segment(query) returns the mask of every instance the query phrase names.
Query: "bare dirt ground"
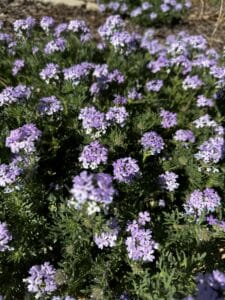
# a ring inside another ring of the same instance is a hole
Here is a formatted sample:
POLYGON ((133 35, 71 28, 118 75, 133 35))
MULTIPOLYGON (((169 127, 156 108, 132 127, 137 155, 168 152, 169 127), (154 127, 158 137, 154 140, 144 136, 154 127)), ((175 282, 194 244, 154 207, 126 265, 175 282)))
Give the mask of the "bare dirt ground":
MULTIPOLYGON (((221 50, 225 44, 225 0, 192 0, 193 6, 187 17, 180 22, 171 26, 163 26, 156 29, 156 34, 158 38, 163 38, 169 34, 181 31, 187 31, 193 34, 200 34, 207 38, 211 47, 214 47, 221 50)), ((96 10, 91 10, 87 0, 80 0, 85 4, 74 7, 61 4, 54 5, 51 3, 42 2, 38 0, 0 0, 0 20, 5 20, 8 25, 16 19, 25 17, 30 15, 38 19, 45 15, 53 16, 57 22, 62 22, 77 18, 80 19, 84 19, 94 32, 104 21, 107 16, 106 14, 102 14, 96 10)), ((138 26, 131 25, 131 28, 138 31, 143 31, 143 29, 138 26)))

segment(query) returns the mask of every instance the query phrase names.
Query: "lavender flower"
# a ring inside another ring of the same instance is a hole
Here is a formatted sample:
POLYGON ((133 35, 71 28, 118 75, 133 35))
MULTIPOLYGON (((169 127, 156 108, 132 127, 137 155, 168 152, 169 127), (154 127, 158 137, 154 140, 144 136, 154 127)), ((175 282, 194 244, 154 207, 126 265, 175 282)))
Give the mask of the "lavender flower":
POLYGON ((75 298, 68 296, 62 297, 58 296, 54 296, 50 299, 53 300, 75 300, 75 298))
POLYGON ((27 285, 28 291, 35 294, 35 298, 38 299, 43 297, 49 295, 57 289, 57 285, 55 279, 56 271, 54 267, 48 262, 43 263, 45 264, 32 266, 29 271, 30 276, 27 278, 23 280, 27 285))
POLYGON ((9 136, 6 139, 6 147, 9 147, 12 153, 18 153, 22 150, 26 153, 32 153, 35 151, 35 147, 34 142, 38 140, 41 135, 41 131, 37 129, 35 125, 31 123, 30 124, 26 124, 21 127, 18 128, 11 131, 9 136))
POLYGON ((47 43, 44 49, 45 54, 52 54, 56 52, 64 52, 66 48, 66 40, 60 37, 47 43))
MULTIPOLYGON (((79 205, 83 204, 88 201, 94 201, 98 203, 109 204, 111 203, 117 191, 113 187, 112 182, 112 178, 109 174, 103 173, 94 174, 83 171, 78 175, 73 178, 73 186, 71 190, 72 197, 78 202, 79 205)), ((74 205, 72 200, 68 203, 74 205)))
POLYGON ((44 80, 48 85, 50 81, 51 80, 58 80, 59 78, 59 65, 57 64, 52 63, 48 63, 45 67, 45 68, 41 70, 40 74, 39 74, 41 79, 44 80))
POLYGON ((8 243, 12 240, 12 236, 9 231, 8 228, 7 224, 4 222, 0 222, 0 252, 5 252, 6 250, 10 250, 10 246, 9 248, 8 243))
POLYGON ((143 96, 142 95, 142 94, 138 92, 136 88, 132 88, 132 89, 128 91, 128 98, 132 100, 141 100, 143 96))
POLYGON ((21 169, 12 161, 11 163, 7 165, 8 164, 0 164, 0 185, 1 187, 5 187, 12 184, 16 182, 17 179, 21 173, 21 169))
POLYGON ((123 158, 116 160, 113 164, 113 169, 114 179, 118 180, 119 182, 130 183, 134 178, 135 177, 140 174, 140 170, 138 164, 136 160, 131 158, 132 157, 125 157, 127 158, 123 158))
POLYGON ((188 143, 188 142, 190 143, 194 143, 195 141, 195 136, 191 130, 185 130, 181 129, 176 131, 174 136, 174 140, 181 142, 188 143))
POLYGON ((135 33, 130 34, 130 33, 126 31, 122 31, 120 32, 116 32, 111 36, 110 41, 115 50, 124 55, 128 55, 137 50, 140 39, 140 35, 139 35, 135 33))
POLYGON ((146 84, 146 87, 147 91, 151 92, 150 91, 156 92, 160 91, 160 90, 163 86, 163 80, 150 80, 152 81, 148 81, 146 84))
POLYGON ((54 96, 49 96, 51 97, 44 97, 40 99, 40 103, 38 108, 40 112, 42 115, 46 115, 50 116, 57 112, 58 112, 64 109, 63 108, 59 100, 54 96))
POLYGON ((65 80, 71 80, 74 85, 78 85, 82 79, 86 79, 90 74, 94 67, 94 64, 86 62, 83 62, 83 63, 76 65, 70 67, 63 70, 65 80))
MULTIPOLYGON (((152 239, 152 231, 149 229, 144 229, 142 224, 138 224, 138 222, 134 220, 134 221, 127 226, 127 230, 130 234, 130 236, 126 239, 125 243, 127 247, 128 255, 129 258, 135 261, 152 262, 155 258, 154 253, 157 248, 158 248, 158 244, 152 239)), ((146 224, 150 221, 150 217, 148 216, 144 223, 146 224)), ((139 215, 139 223, 140 221, 140 213, 139 215)))
POLYGON ((72 31, 74 33, 78 34, 79 37, 81 42, 86 42, 90 40, 91 39, 91 35, 90 31, 85 22, 86 21, 80 20, 71 20, 68 25, 68 31, 72 31))
POLYGON ((84 148, 79 158, 79 161, 83 163, 82 164, 83 168, 88 169, 88 168, 95 169, 101 164, 105 164, 107 162, 108 156, 108 150, 104 147, 97 141, 93 141, 92 143, 84 147, 84 148))
POLYGON ((161 136, 154 131, 150 131, 150 132, 145 133, 141 139, 141 144, 144 148, 144 150, 150 150, 151 155, 155 155, 160 153, 164 148, 164 142, 161 136))
POLYGON ((30 33, 32 29, 35 25, 36 23, 35 19, 29 16, 25 19, 19 19, 15 21, 14 20, 13 26, 14 28, 14 32, 20 37, 24 36, 28 36, 30 33))
POLYGON ((203 95, 199 95, 197 99, 197 107, 210 107, 214 106, 214 103, 212 99, 209 99, 207 98, 203 95))
POLYGON ((106 120, 112 123, 113 124, 114 122, 122 127, 124 127, 126 121, 128 117, 128 114, 125 108, 126 107, 119 107, 113 106, 115 107, 110 107, 107 113, 106 114, 106 120))
POLYGON ((160 112, 160 116, 162 119, 162 120, 161 124, 163 128, 170 128, 175 126, 176 124, 177 126, 177 114, 175 113, 169 112, 171 111, 167 111, 163 109, 160 112))
POLYGON ((21 100, 24 100, 29 98, 31 94, 31 88, 21 84, 15 87, 6 87, 0 94, 0 107, 4 105, 13 103, 17 102, 21 100))
POLYGON ((198 149, 199 151, 193 156, 198 160, 202 160, 206 163, 218 163, 224 157, 225 153, 225 141, 223 137, 217 136, 212 138, 211 138, 199 146, 198 149))
POLYGON ((52 17, 46 16, 45 16, 41 18, 40 24, 41 28, 48 34, 51 27, 52 29, 53 25, 54 27, 55 21, 52 17))
POLYGON ((94 237, 94 241, 100 250, 106 247, 110 247, 111 248, 115 246, 116 244, 118 234, 118 230, 114 229, 115 230, 110 230, 106 232, 102 232, 99 234, 95 234, 94 237))
POLYGON ((113 101, 114 104, 119 105, 123 105, 127 103, 127 98, 120 95, 115 95, 115 97, 113 101))
POLYGON ((105 133, 108 126, 108 122, 106 121, 105 114, 96 110, 95 107, 86 107, 83 109, 81 109, 78 119, 81 120, 82 120, 82 125, 85 130, 86 133, 92 135, 92 137, 98 137, 105 133))
POLYGON ((19 71, 25 66, 25 61, 22 59, 18 59, 14 61, 12 71, 13 76, 16 76, 19 71))
POLYGON ((68 27, 68 24, 66 23, 61 23, 55 27, 55 29, 54 36, 58 38, 60 37, 63 32, 67 31, 68 27))
POLYGON ((201 79, 196 75, 194 76, 190 76, 188 75, 183 82, 183 88, 184 90, 193 89, 193 90, 197 89, 203 85, 203 83, 201 79))
POLYGON ((196 190, 193 192, 191 194, 184 205, 185 212, 188 214, 195 214, 198 216, 202 215, 200 214, 205 211, 207 213, 215 211, 215 210, 220 204, 221 199, 217 192, 214 189, 210 188, 206 188, 202 193, 200 190, 196 190))
POLYGON ((114 15, 116 16, 109 16, 106 20, 106 21, 98 30, 98 32, 103 39, 107 39, 111 38, 111 37, 114 33, 119 31, 123 29, 125 24, 121 17, 118 15, 114 15))
POLYGON ((171 191, 171 192, 175 190, 179 187, 179 182, 178 184, 177 180, 179 176, 173 172, 166 171, 164 174, 159 175, 159 182, 162 188, 166 190, 171 191))

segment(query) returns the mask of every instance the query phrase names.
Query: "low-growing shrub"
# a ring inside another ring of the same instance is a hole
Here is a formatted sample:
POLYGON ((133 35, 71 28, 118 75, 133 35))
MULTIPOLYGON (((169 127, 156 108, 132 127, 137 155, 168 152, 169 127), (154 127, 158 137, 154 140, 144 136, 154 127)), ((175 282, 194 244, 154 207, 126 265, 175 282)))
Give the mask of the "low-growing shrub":
POLYGON ((96 43, 84 21, 75 20, 55 26, 53 18, 44 17, 39 23, 30 17, 15 21, 13 34, 5 33, 3 24, 0 35, 0 198, 0 291, 5 299, 99 299, 183 299, 189 294, 188 299, 222 299, 225 288, 224 239, 225 144, 224 139, 224 89, 225 69, 222 56, 216 50, 208 48, 206 40, 201 36, 191 36, 184 32, 174 36, 168 36, 164 43, 154 39, 154 30, 148 30, 143 36, 126 31, 124 21, 118 16, 110 16, 99 29, 102 42, 96 43))
POLYGON ((166 24, 170 24, 174 22, 177 22, 183 18, 191 7, 191 1, 189 0, 135 0, 120 0, 116 1, 106 0, 99 0, 98 2, 99 10, 102 12, 110 12, 115 14, 119 14, 125 17, 129 18, 133 21, 142 25, 143 26, 166 24))

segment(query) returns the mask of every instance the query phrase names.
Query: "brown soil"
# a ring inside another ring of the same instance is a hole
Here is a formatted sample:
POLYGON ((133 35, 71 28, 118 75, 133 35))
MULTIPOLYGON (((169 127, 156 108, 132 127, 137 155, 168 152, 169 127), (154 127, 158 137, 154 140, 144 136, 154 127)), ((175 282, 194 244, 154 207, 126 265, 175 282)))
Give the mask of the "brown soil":
MULTIPOLYGON (((181 22, 172 26, 163 26, 155 30, 158 38, 163 38, 169 34, 176 33, 180 31, 187 31, 193 34, 201 34, 207 38, 211 46, 221 50, 224 44, 225 30, 225 6, 221 12, 220 8, 220 0, 192 0, 193 6, 187 18, 186 18, 181 22), (218 20, 219 10, 221 13, 220 22, 217 23, 218 20), (215 32, 216 23, 219 26, 215 32)), ((107 16, 96 11, 87 10, 85 6, 81 7, 69 7, 65 5, 53 5, 49 3, 42 3, 41 1, 29 0, 0 0, 0 20, 5 20, 8 25, 16 19, 25 17, 30 15, 38 19, 45 15, 53 16, 57 22, 67 21, 75 18, 84 19, 94 32, 104 21, 107 16)), ((137 26, 132 26, 132 28, 139 31, 143 31, 143 29, 137 26)))

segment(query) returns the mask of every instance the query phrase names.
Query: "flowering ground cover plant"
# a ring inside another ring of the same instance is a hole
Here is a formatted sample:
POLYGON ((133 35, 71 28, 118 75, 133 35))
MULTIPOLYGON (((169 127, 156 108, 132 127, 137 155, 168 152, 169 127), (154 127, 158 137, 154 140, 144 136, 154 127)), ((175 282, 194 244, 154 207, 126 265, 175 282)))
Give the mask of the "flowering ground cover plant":
POLYGON ((225 187, 225 152, 224 129, 225 68, 223 55, 208 47, 205 39, 201 36, 191 36, 184 32, 166 37, 164 43, 155 39, 153 30, 147 30, 143 36, 128 32, 120 15, 108 17, 98 31, 101 41, 95 42, 87 25, 80 19, 57 25, 50 16, 37 21, 30 17, 13 22, 14 34, 8 34, 1 24, 0 41, 0 198, 0 291, 3 299, 50 299, 54 300, 93 299, 202 299, 224 299, 225 285, 224 243, 225 229, 224 195, 225 187))
POLYGON ((182 18, 191 6, 191 0, 131 0, 120 0, 116 1, 106 0, 99 0, 98 2, 99 10, 102 12, 108 11, 115 14, 119 14, 125 17, 129 17, 132 20, 144 26, 154 24, 167 24, 173 22, 182 18))

